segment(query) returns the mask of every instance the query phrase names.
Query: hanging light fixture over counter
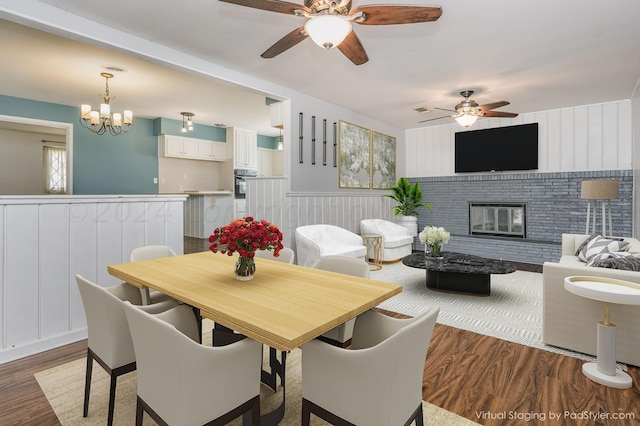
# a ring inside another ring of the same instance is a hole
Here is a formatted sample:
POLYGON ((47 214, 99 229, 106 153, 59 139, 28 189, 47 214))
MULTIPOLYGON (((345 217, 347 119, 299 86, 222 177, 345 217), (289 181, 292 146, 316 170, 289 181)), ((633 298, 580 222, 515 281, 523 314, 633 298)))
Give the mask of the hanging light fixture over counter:
POLYGON ((194 127, 192 119, 194 117, 194 113, 188 112, 181 112, 183 123, 181 130, 181 133, 186 133, 194 130, 194 127))
POLYGON ((108 80, 113 77, 113 74, 104 72, 99 75, 105 78, 105 93, 98 96, 103 101, 100 106, 100 111, 92 110, 91 105, 86 104, 82 104, 80 122, 82 126, 99 135, 106 133, 107 131, 114 136, 120 135, 128 132, 133 123, 133 112, 125 109, 123 113, 111 113, 110 105, 109 103, 111 99, 115 99, 115 96, 110 96, 108 80))

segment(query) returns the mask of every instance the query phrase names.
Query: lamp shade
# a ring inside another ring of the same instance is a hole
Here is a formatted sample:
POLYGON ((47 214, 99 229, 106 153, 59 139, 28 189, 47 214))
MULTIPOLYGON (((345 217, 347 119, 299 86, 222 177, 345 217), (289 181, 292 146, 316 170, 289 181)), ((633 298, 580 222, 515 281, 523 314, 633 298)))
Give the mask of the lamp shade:
POLYGON ((581 182, 581 198, 591 200, 607 200, 619 198, 619 182, 616 180, 590 180, 581 182))
POLYGON ((311 39, 319 46, 328 49, 338 46, 352 30, 351 23, 343 17, 332 15, 321 15, 308 20, 304 26, 305 30, 311 39))

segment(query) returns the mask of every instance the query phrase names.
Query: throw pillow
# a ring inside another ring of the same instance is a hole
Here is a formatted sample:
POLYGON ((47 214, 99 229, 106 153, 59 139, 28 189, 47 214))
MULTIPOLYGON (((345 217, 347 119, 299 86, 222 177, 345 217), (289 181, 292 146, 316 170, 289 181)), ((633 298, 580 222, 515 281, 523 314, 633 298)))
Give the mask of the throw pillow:
POLYGON ((579 256, 582 250, 586 247, 589 242, 595 238, 600 236, 601 235, 597 233, 593 233, 584 241, 583 241, 577 249, 575 253, 575 256, 579 256))
POLYGON ((600 236, 596 236, 580 251, 578 258, 584 262, 588 262, 594 256, 601 253, 609 253, 625 251, 629 250, 629 244, 628 242, 610 239, 600 236))
POLYGON ((638 258, 638 253, 624 252, 618 252, 616 253, 603 253, 596 255, 588 262, 586 266, 600 267, 614 269, 636 271, 640 271, 640 258, 638 258))

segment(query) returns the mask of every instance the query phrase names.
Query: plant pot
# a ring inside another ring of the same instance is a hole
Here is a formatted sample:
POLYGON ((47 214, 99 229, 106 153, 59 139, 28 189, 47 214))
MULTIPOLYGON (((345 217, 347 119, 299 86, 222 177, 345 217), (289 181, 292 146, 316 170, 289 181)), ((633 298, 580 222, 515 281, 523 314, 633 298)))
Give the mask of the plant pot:
POLYGON ((395 223, 404 227, 409 231, 409 235, 413 237, 417 236, 418 232, 417 217, 413 216, 397 215, 396 218, 395 223))

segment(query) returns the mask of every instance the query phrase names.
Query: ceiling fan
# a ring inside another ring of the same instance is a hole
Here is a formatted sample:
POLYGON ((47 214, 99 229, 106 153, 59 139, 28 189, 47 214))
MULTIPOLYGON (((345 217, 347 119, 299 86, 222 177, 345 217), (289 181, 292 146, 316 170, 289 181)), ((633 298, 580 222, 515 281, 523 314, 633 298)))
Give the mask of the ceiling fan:
MULTIPOLYGON (((440 110, 453 112, 454 114, 447 116, 453 118, 461 125, 465 127, 470 127, 480 117, 504 117, 509 118, 518 117, 517 113, 493 111, 491 110, 511 104, 506 101, 500 101, 482 105, 480 105, 473 100, 468 99, 475 92, 471 90, 459 92, 465 99, 455 106, 455 110, 452 110, 440 108, 433 108, 440 110)), ((448 117, 446 116, 419 121, 421 123, 442 119, 448 117)))
POLYGON ((417 23, 437 20, 442 15, 441 7, 384 5, 374 6, 364 6, 351 10, 351 0, 305 0, 303 5, 277 0, 219 0, 221 1, 248 7, 309 18, 305 24, 286 35, 260 55, 264 58, 272 58, 292 47, 309 37, 317 44, 326 49, 336 47, 357 66, 368 62, 367 55, 358 37, 352 29, 352 22, 364 25, 383 25, 417 23))

